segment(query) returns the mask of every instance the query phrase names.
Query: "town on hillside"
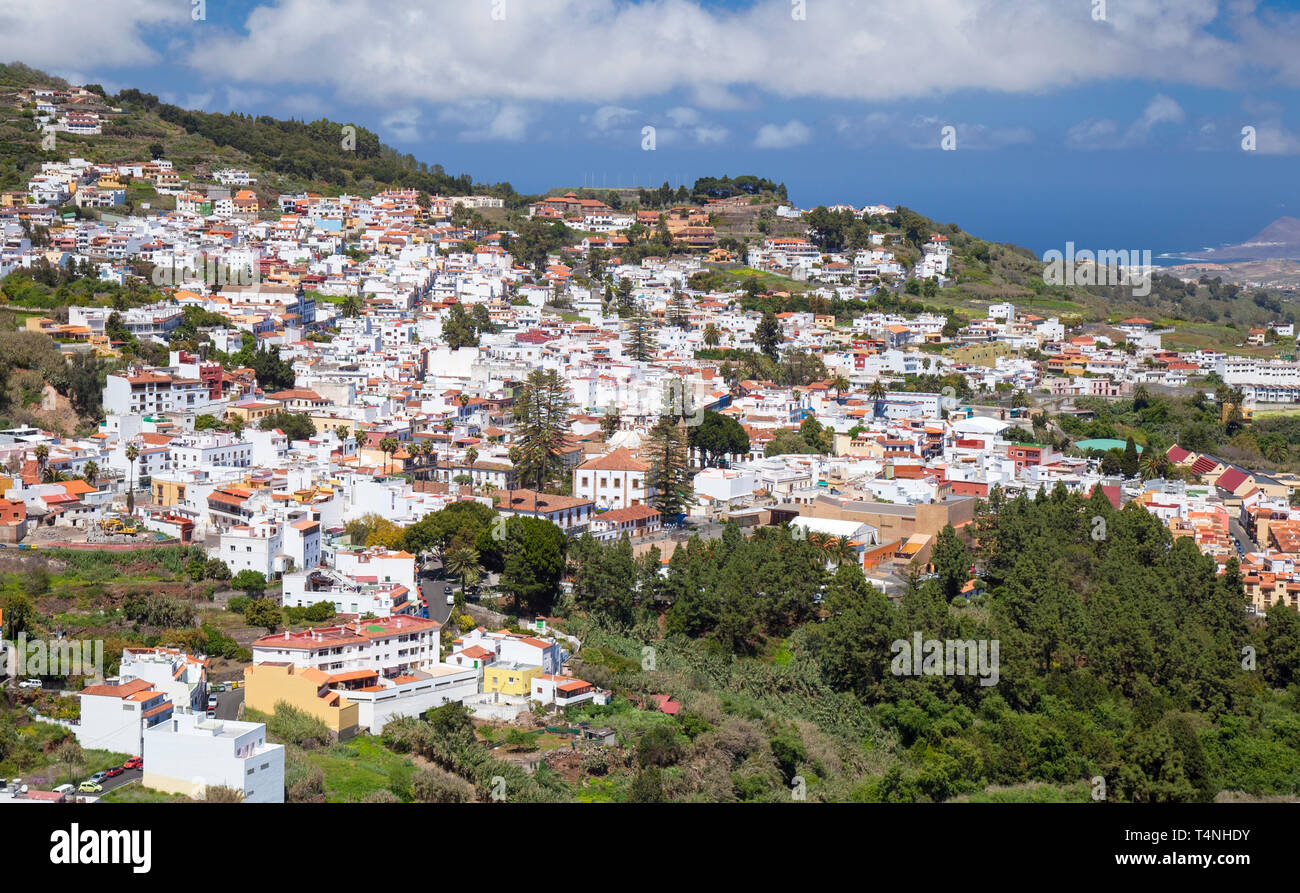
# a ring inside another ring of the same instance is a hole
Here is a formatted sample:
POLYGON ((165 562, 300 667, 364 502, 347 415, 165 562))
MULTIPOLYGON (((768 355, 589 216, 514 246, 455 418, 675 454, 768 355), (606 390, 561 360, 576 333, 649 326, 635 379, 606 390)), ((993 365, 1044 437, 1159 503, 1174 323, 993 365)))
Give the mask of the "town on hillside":
MULTIPOLYGON (((9 700, 28 744, 0 736, 9 800, 321 802, 369 801, 790 799, 790 789, 826 799, 950 799, 996 784, 1058 784, 1061 798, 1086 799, 1096 753, 1051 769, 994 764, 939 784, 908 756, 875 775, 850 760, 814 780, 811 751, 861 740, 922 682, 888 674, 890 642, 928 597, 965 623, 1007 622, 995 603, 1029 578, 1027 524, 1099 588, 1108 563, 1160 541, 1180 563, 1168 587, 1237 588, 1237 623, 1281 637, 1300 610, 1300 374, 1293 319, 1283 313, 1246 331, 1241 343, 1186 347, 1160 318, 1086 319, 1026 300, 951 301, 978 241, 892 205, 798 208, 769 184, 754 192, 702 199, 686 189, 631 195, 572 190, 535 198, 506 216, 503 198, 392 187, 370 194, 282 193, 269 202, 260 170, 185 170, 158 156, 99 162, 75 155, 44 161, 23 188, 1 194, 0 573, 9 700), (775 717, 772 676, 698 689, 720 652, 763 673, 816 673, 809 698, 852 692, 856 705, 815 732, 775 717)), ((100 121, 76 88, 25 90, 18 98, 51 134, 97 135, 100 121)), ((1129 698, 1133 661, 1088 656, 1064 626, 1043 649, 1042 679, 1074 661, 1129 698)), ((997 651, 979 679, 950 681, 953 704, 998 681, 997 651)))

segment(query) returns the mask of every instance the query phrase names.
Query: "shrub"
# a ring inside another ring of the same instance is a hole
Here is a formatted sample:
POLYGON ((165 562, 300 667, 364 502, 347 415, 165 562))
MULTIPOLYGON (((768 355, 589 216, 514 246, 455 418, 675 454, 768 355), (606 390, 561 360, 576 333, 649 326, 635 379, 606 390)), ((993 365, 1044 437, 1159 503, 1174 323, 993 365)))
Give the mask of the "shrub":
POLYGON ((324 722, 284 702, 276 703, 274 714, 267 723, 267 735, 280 742, 292 744, 305 748, 328 745, 332 739, 331 733, 324 722))

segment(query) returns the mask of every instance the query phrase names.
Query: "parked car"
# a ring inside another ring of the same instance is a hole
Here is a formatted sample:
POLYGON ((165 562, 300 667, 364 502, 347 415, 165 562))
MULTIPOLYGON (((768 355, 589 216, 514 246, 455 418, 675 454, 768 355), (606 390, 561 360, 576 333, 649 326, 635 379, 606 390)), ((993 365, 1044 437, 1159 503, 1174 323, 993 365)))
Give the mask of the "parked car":
POLYGON ((106 772, 101 771, 92 775, 88 780, 94 782, 101 783, 106 780, 108 776, 106 772))
POLYGON ((207 705, 208 711, 215 711, 218 706, 218 700, 216 696, 210 695, 208 699, 207 705))
POLYGON ((65 784, 60 785, 53 789, 53 793, 66 794, 74 792, 77 789, 71 784, 65 784))
POLYGON ((450 591, 446 596, 446 604, 450 606, 455 604, 455 596, 450 591))
POLYGON ((106 777, 110 778, 119 776, 123 773, 124 769, 120 767, 113 767, 105 771, 106 777))
POLYGON ((143 763, 142 757, 133 757, 125 762, 122 768, 125 770, 142 769, 143 763))
POLYGON ((84 793, 97 793, 103 790, 102 785, 94 781, 89 780, 81 782, 77 790, 84 793))
POLYGON ((38 679, 31 678, 23 680, 19 684, 19 688, 28 689, 38 689, 42 688, 42 682, 38 679))

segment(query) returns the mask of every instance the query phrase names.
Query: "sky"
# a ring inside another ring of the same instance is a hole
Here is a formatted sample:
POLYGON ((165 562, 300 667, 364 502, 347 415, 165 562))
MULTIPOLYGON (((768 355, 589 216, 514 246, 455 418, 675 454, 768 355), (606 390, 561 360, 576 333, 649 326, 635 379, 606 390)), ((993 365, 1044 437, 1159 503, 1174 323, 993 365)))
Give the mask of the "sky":
POLYGON ((1078 248, 1151 250, 1155 256, 1246 240, 1278 217, 1300 213, 1300 0, 552 0, 64 0, 0 0, 0 57, 110 91, 134 87, 186 108, 360 124, 400 151, 482 182, 508 181, 522 193, 564 186, 690 185, 699 176, 755 174, 786 183, 793 204, 901 204, 985 238, 1024 245, 1039 254, 1074 242, 1078 248))

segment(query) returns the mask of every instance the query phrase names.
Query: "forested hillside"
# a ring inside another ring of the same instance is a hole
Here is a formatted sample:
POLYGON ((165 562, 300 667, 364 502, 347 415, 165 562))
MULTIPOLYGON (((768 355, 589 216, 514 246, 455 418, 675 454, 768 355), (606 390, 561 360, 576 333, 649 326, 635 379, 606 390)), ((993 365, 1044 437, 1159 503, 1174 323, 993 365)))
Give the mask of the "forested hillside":
POLYGON ((578 567, 572 609, 584 647, 583 677, 628 692, 665 692, 682 702, 671 761, 641 766, 639 786, 671 799, 788 800, 797 777, 805 780, 808 799, 886 801, 969 799, 1090 799, 1100 790, 1108 801, 1206 801, 1235 792, 1258 797, 1300 793, 1300 620, 1292 609, 1275 607, 1264 622, 1249 620, 1236 562, 1221 576, 1188 538, 1173 540, 1159 521, 1135 504, 1116 512, 1104 497, 1083 498, 1059 488, 1034 498, 1004 499, 996 492, 977 518, 979 548, 972 554, 949 529, 940 538, 935 560, 939 579, 915 580, 899 603, 893 605, 847 562, 828 574, 821 567, 836 546, 794 539, 784 529, 761 530, 749 541, 733 530, 711 543, 693 541, 673 555, 666 580, 657 573, 657 553, 635 562, 627 545, 580 541, 571 555, 578 567), (1000 662, 996 685, 972 675, 903 676, 892 673, 893 642, 922 639, 998 641, 1000 662), (969 601, 958 593, 973 562, 989 590, 969 601), (671 601, 661 621, 651 605, 671 601), (647 669, 644 648, 653 649, 653 668, 647 669))

